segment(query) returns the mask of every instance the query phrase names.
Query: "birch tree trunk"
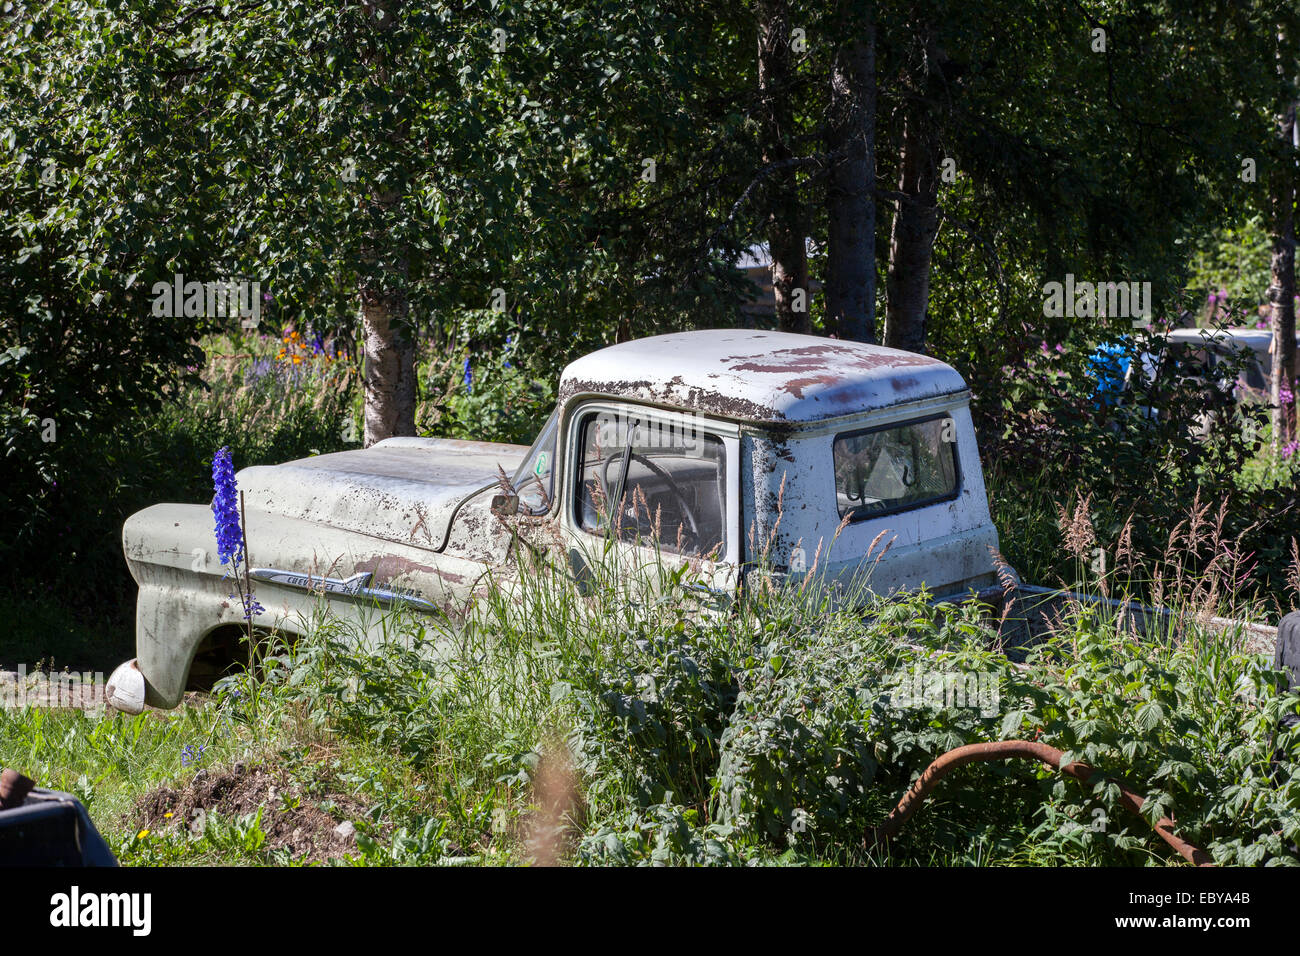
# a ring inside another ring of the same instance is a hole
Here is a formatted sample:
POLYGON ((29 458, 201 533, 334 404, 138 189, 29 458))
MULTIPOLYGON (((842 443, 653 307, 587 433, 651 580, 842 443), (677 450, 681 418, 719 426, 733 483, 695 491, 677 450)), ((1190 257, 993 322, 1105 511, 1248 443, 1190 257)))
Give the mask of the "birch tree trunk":
POLYGON ((1270 268, 1271 280, 1268 292, 1272 338, 1272 361, 1270 388, 1270 402, 1272 406, 1272 449, 1275 460, 1283 448, 1296 440, 1296 353, 1295 298, 1296 294, 1295 257, 1296 252, 1295 219, 1297 192, 1296 154, 1294 141, 1296 121, 1295 89, 1291 81, 1296 62, 1285 31, 1278 29, 1276 54, 1281 106, 1277 119, 1278 157, 1269 183, 1270 219, 1272 246, 1270 268))
POLYGON ((407 314, 404 301, 397 295, 367 292, 362 295, 361 312, 363 331, 364 369, 364 446, 368 447, 388 436, 415 436, 416 384, 415 346, 408 331, 402 327, 407 314))
MULTIPOLYGON (((380 226, 368 237, 374 243, 362 253, 369 262, 387 259, 397 264, 389 267, 398 275, 387 280, 381 277, 364 282, 360 292, 364 366, 364 448, 391 436, 415 436, 416 387, 415 344, 405 295, 391 287, 394 278, 405 279, 406 257, 383 254, 391 239, 380 226)), ((363 7, 373 23, 373 29, 380 34, 393 30, 401 5, 400 0, 363 0, 363 7)), ((401 194, 394 189, 374 190, 369 202, 380 221, 386 220, 394 206, 401 201, 401 194)), ((382 53, 376 53, 369 62, 381 87, 389 85, 388 68, 382 53)), ((395 142, 401 141, 400 125, 387 134, 395 142)))
POLYGON ((826 196, 828 231, 826 298, 826 322, 829 333, 845 340, 875 342, 876 263, 875 258, 875 120, 876 102, 874 25, 870 9, 858 0, 842 0, 839 19, 841 31, 851 37, 836 53, 832 64, 830 113, 826 143, 831 160, 826 196))
POLYGON ((1295 226, 1296 176, 1293 158, 1285 154, 1290 144, 1296 116, 1293 104, 1281 118, 1279 135, 1284 137, 1284 160, 1273 178, 1270 197, 1272 228, 1271 281, 1268 294, 1272 335, 1272 372, 1270 386, 1274 452, 1296 439, 1296 407, 1294 394, 1296 378, 1296 322, 1295 307, 1296 285, 1295 260, 1296 247, 1295 226))

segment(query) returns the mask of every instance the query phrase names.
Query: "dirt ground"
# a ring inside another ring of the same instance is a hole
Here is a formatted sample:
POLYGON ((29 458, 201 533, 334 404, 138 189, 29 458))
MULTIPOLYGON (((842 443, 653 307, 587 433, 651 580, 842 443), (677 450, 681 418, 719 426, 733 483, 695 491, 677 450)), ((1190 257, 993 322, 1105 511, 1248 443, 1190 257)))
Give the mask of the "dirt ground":
POLYGON ((355 852, 355 836, 338 832, 339 825, 362 816, 366 810, 352 796, 329 793, 328 797, 335 807, 335 816, 319 808, 320 799, 305 794, 284 771, 242 764, 227 768, 199 772, 185 788, 160 787, 143 795, 135 804, 138 826, 159 832, 197 826, 203 815, 214 811, 226 818, 263 811, 260 825, 267 837, 266 850, 287 849, 296 861, 319 864, 355 852))

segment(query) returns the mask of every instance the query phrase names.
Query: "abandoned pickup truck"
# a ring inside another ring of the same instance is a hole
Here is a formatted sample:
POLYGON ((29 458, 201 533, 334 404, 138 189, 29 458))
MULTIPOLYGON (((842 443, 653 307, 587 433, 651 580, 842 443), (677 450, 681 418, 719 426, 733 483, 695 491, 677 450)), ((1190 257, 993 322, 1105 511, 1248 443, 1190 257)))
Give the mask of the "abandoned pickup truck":
MULTIPOLYGON (((965 383, 955 369, 931 357, 870 345, 782 333, 717 330, 670 334, 608 347, 569 364, 559 381, 559 404, 531 447, 421 438, 389 438, 370 447, 239 471, 237 481, 246 498, 246 533, 258 603, 255 627, 297 635, 322 594, 337 613, 357 617, 363 607, 403 605, 431 612, 467 600, 508 565, 512 515, 546 520, 576 566, 590 543, 605 540, 637 557, 693 561, 712 589, 728 593, 761 558, 783 575, 798 575, 813 565, 831 581, 853 579, 870 568, 869 588, 878 594, 925 586, 937 600, 979 592, 1006 601, 994 561, 999 539, 991 520, 965 383)), ((176 706, 212 656, 237 644, 245 612, 215 556, 212 513, 206 504, 158 504, 130 517, 122 530, 126 560, 138 585, 137 658, 118 668, 109 682, 110 701, 122 710, 176 706)))

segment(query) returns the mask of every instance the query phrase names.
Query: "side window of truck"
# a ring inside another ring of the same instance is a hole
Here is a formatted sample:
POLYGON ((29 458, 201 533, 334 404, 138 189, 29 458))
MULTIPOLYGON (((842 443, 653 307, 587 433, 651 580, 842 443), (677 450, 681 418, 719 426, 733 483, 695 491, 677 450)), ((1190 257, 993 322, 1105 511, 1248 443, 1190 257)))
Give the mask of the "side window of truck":
POLYGON ((725 454, 722 440, 690 427, 603 412, 590 414, 581 421, 579 480, 575 517, 579 527, 595 535, 615 534, 620 540, 691 556, 717 556, 725 552, 725 454))
POLYGON ((879 516, 954 498, 959 490, 955 424, 949 415, 941 416, 842 434, 834 438, 833 447, 838 515, 855 520, 879 516))

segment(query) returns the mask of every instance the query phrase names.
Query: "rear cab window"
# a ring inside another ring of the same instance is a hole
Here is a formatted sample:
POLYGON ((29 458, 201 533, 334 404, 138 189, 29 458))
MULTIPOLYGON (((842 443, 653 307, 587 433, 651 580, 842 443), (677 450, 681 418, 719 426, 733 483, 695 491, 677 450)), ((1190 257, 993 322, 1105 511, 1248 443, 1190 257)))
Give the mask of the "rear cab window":
POLYGON ((942 414, 916 420, 842 433, 836 436, 832 445, 838 512, 840 517, 855 521, 896 513, 956 498, 960 490, 960 476, 956 448, 956 427, 951 415, 942 414))

